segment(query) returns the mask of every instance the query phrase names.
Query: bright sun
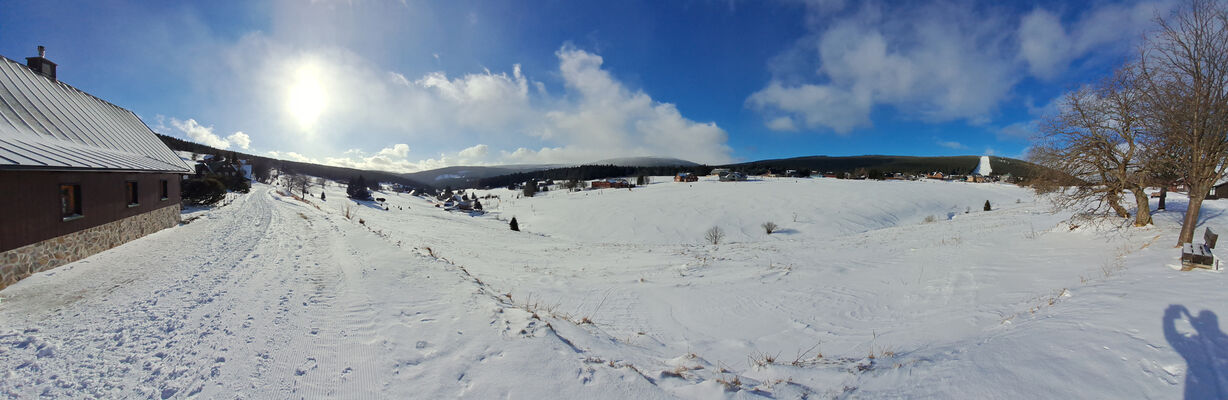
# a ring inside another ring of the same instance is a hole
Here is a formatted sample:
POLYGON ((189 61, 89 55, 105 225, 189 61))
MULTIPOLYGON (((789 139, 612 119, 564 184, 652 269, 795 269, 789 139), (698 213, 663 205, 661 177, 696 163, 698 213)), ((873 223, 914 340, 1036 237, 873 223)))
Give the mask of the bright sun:
POLYGON ((297 69, 292 84, 289 89, 286 109, 303 130, 311 130, 316 124, 327 105, 327 101, 325 91, 321 83, 319 70, 314 65, 304 64, 297 69))

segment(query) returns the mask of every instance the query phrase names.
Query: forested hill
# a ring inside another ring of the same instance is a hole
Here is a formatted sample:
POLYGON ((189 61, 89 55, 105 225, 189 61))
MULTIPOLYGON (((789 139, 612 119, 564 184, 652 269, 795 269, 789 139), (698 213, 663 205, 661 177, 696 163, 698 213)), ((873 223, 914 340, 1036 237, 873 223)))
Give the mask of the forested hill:
POLYGON ((363 176, 367 181, 376 180, 383 183, 399 183, 410 187, 422 189, 433 189, 431 185, 395 173, 383 171, 365 170, 275 159, 267 157, 220 149, 160 134, 156 134, 171 150, 220 155, 228 158, 236 156, 240 159, 250 160, 252 164, 258 166, 263 164, 284 172, 301 174, 326 178, 332 180, 345 182, 354 177, 363 176))
MULTIPOLYGON (((790 169, 806 169, 823 172, 852 172, 858 169, 875 169, 885 173, 897 172, 915 174, 938 172, 946 174, 970 174, 979 163, 980 156, 957 156, 935 157, 867 155, 863 156, 846 156, 842 157, 814 156, 765 160, 721 166, 754 174, 764 172, 769 169, 777 170, 790 169)), ((992 175, 1010 174, 1021 177, 1033 176, 1039 167, 1026 161, 1003 157, 990 156, 992 175)))
MULTIPOLYGON (((714 168, 725 168, 753 175, 765 174, 772 171, 781 172, 792 169, 825 172, 854 172, 861 169, 890 173, 898 172, 912 174, 939 172, 946 174, 970 174, 979 163, 980 156, 922 157, 870 155, 841 157, 815 156, 767 160, 714 166, 692 165, 639 167, 607 165, 588 165, 529 171, 483 178, 468 182, 476 187, 499 187, 535 179, 569 180, 573 179, 584 180, 645 175, 652 176, 673 175, 678 172, 689 172, 705 176, 714 168)), ((1008 174, 1023 178, 1034 176, 1040 167, 1025 161, 1002 157, 990 157, 993 176, 1008 174)))

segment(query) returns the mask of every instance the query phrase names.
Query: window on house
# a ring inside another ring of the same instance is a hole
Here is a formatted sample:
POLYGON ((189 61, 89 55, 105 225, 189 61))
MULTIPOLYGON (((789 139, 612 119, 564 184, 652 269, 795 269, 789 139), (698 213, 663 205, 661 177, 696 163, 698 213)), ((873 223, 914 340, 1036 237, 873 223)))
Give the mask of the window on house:
POLYGON ((67 220, 78 218, 82 216, 81 199, 81 189, 79 184, 61 184, 60 186, 62 219, 67 220))
POLYGON ((127 205, 131 207, 139 205, 138 187, 138 183, 134 181, 126 181, 127 205))
POLYGON ((160 200, 167 200, 169 197, 168 180, 160 180, 160 187, 161 188, 160 195, 160 200))

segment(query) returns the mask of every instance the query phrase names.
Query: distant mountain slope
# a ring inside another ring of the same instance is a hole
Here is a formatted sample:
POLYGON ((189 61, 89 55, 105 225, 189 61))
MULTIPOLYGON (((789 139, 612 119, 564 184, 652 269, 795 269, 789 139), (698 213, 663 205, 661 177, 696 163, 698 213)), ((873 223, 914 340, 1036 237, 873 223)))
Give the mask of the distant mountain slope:
POLYGON ((522 175, 531 176, 534 172, 565 169, 572 169, 584 166, 611 166, 627 168, 651 168, 680 166, 685 167, 692 167, 701 165, 693 162, 674 158, 654 157, 624 157, 577 164, 541 164, 482 166, 454 166, 419 172, 404 174, 408 178, 429 183, 437 187, 477 187, 479 183, 495 177, 514 175, 522 175))
POLYGON ((398 174, 385 171, 363 170, 357 169, 283 160, 220 149, 160 134, 156 134, 160 140, 173 150, 203 154, 220 154, 225 155, 233 153, 239 158, 249 160, 254 163, 267 163, 273 167, 282 170, 344 182, 353 177, 361 175, 368 180, 377 180, 384 183, 398 183, 415 188, 426 189, 434 188, 434 184, 398 174))
MULTIPOLYGON (((885 173, 896 172, 919 174, 933 172, 941 172, 945 174, 969 174, 979 166, 982 156, 925 157, 869 155, 840 157, 818 156, 765 160, 716 166, 709 166, 696 164, 680 165, 644 166, 591 165, 562 167, 520 172, 477 179, 455 187, 499 187, 535 179, 547 179, 560 180, 577 179, 586 180, 644 175, 654 176, 671 175, 677 172, 689 172, 705 176, 714 167, 726 168, 751 174, 762 174, 770 170, 807 169, 825 172, 852 172, 860 168, 868 170, 876 169, 885 173)), ((1022 160, 990 156, 993 174, 1009 174, 1021 177, 1034 176, 1040 167, 1022 160)))
MULTIPOLYGON (((885 172, 919 173, 940 172, 947 174, 970 174, 980 165, 981 156, 956 156, 934 157, 873 155, 836 157, 822 156, 811 156, 757 161, 727 165, 722 167, 751 172, 767 169, 801 169, 806 168, 823 172, 850 172, 860 168, 875 169, 885 172)), ((1039 166, 1025 161, 1003 157, 989 156, 992 174, 1010 174, 1016 176, 1032 176, 1039 166)))
POLYGON ((586 165, 610 165, 624 167, 649 167, 680 166, 689 167, 701 165, 690 161, 673 158, 655 157, 624 157, 618 158, 607 159, 585 164, 586 165))
POLYGON ((403 174, 407 178, 423 182, 427 182, 436 187, 469 187, 473 185, 479 180, 496 176, 544 170, 559 167, 559 165, 506 165, 502 166, 460 166, 446 167, 432 170, 403 174))

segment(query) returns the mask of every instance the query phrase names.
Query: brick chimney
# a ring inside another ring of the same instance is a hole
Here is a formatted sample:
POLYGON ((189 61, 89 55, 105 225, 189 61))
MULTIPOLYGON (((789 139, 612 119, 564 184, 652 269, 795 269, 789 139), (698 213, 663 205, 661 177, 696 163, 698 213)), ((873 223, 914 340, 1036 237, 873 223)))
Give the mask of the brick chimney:
POLYGON ((53 80, 57 80, 56 73, 57 64, 45 58, 45 47, 40 45, 38 48, 38 57, 27 57, 27 67, 31 69, 35 72, 47 77, 53 80))

